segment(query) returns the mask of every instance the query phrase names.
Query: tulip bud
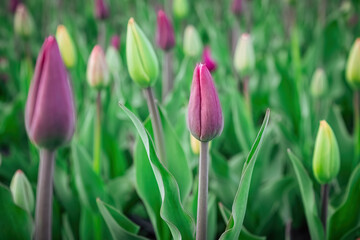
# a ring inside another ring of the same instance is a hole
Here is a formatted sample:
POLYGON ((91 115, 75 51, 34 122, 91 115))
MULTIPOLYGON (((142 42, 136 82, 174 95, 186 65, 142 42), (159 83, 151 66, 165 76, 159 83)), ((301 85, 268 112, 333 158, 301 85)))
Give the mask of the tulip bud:
POLYGON ((77 57, 74 45, 72 39, 69 34, 65 26, 60 24, 57 28, 56 35, 56 39, 58 43, 60 49, 61 55, 66 66, 66 67, 71 68, 76 64, 77 58, 77 57))
POLYGON ((140 28, 135 22, 133 18, 130 18, 127 29, 127 37, 126 54, 128 69, 130 75, 134 82, 144 88, 152 86, 155 82, 157 78, 159 70, 159 66, 157 58, 153 48, 150 43, 150 42, 140 28))
POLYGON ((238 15, 241 14, 243 7, 242 0, 233 0, 231 5, 231 9, 234 15, 238 15))
POLYGON ((193 78, 188 108, 188 126, 191 133, 194 137, 200 141, 207 142, 220 135, 222 131, 223 127, 223 119, 221 106, 215 86, 211 74, 207 68, 204 64, 200 64, 195 67, 193 78))
POLYGON ((328 89, 327 77, 323 69, 319 68, 315 71, 315 72, 312 78, 311 85, 311 92, 312 96, 316 98, 320 98, 324 96, 328 89))
POLYGON ((349 57, 347 62, 346 75, 347 81, 355 88, 360 88, 360 38, 357 38, 351 49, 349 57))
POLYGON ((104 53, 102 49, 99 45, 96 45, 93 49, 90 55, 87 66, 87 80, 90 86, 92 87, 99 88, 107 86, 109 82, 109 71, 104 53))
POLYGON ((236 70, 237 70, 240 75, 245 76, 249 74, 254 70, 255 64, 255 56, 251 38, 249 34, 242 34, 239 39, 235 50, 234 59, 234 65, 236 70))
POLYGON ((184 51, 187 56, 191 57, 195 57, 200 55, 203 47, 202 44, 201 39, 198 32, 197 31, 192 25, 188 25, 185 30, 184 37, 184 51))
POLYGON ((157 16, 157 22, 156 39, 156 43, 159 47, 165 51, 167 51, 174 47, 175 43, 175 39, 173 27, 171 22, 166 15, 164 11, 160 10, 159 9, 157 16))
POLYGON ((176 18, 181 19, 185 18, 187 16, 189 9, 189 5, 187 0, 174 0, 173 3, 173 11, 176 18))
POLYGON ((206 66, 210 72, 215 71, 217 67, 217 65, 216 61, 212 58, 211 53, 210 47, 206 46, 203 51, 203 55, 202 56, 203 62, 206 66))
POLYGON ((25 5, 23 4, 18 4, 16 10, 14 20, 14 29, 16 34, 23 37, 29 37, 33 32, 34 25, 33 20, 25 5))
POLYGON ((19 0, 10 0, 9 3, 9 9, 11 13, 15 13, 17 6, 22 2, 19 0))
POLYGON ((17 170, 11 181, 10 188, 13 198, 14 203, 22 208, 31 214, 34 208, 34 197, 31 185, 25 175, 21 170, 17 170))
POLYGON ((335 136, 331 128, 325 120, 320 122, 320 126, 317 134, 313 158, 313 167, 314 175, 317 180, 320 184, 324 184, 329 182, 336 177, 339 171, 340 165, 340 156, 338 144, 335 136))
POLYGON ((27 133, 32 141, 40 147, 50 150, 54 150, 59 147, 70 141, 73 135, 75 126, 75 115, 72 91, 66 69, 62 60, 58 46, 55 37, 51 36, 46 39, 38 56, 34 74, 29 91, 25 111, 25 121, 27 133))
POLYGON ((98 19, 103 20, 109 17, 109 11, 107 6, 105 2, 105 0, 95 0, 95 17, 98 19))
POLYGON ((112 46, 117 50, 119 50, 120 44, 120 36, 116 35, 113 35, 111 39, 111 46, 112 46))
POLYGON ((112 75, 113 74, 118 74, 120 70, 121 62, 119 54, 117 50, 114 46, 109 46, 106 52, 106 61, 109 69, 112 75))

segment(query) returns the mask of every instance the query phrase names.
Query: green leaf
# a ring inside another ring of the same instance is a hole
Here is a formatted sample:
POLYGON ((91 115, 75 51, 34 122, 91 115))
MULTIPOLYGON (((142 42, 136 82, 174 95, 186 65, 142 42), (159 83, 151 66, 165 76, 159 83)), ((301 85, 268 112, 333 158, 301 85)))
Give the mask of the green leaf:
POLYGON ((351 175, 343 201, 338 208, 335 209, 334 213, 330 216, 328 224, 328 239, 331 240, 335 239, 339 239, 345 235, 349 231, 359 225, 360 217, 360 186, 360 165, 358 165, 351 175))
POLYGON ((129 240, 139 240, 148 239, 146 238, 135 235, 137 234, 139 230, 139 226, 136 225, 128 219, 128 218, 111 206, 105 203, 99 199, 97 199, 97 204, 99 208, 99 210, 107 225, 114 240, 128 239, 129 240))
POLYGON ((304 206, 305 214, 307 221, 310 233, 311 238, 314 240, 320 240, 325 239, 323 228, 319 217, 317 207, 316 208, 315 195, 313 189, 313 185, 311 180, 300 160, 288 149, 288 154, 295 170, 296 175, 300 189, 302 199, 304 206))
POLYGON ((93 170, 91 165, 91 161, 90 157, 83 147, 82 147, 77 143, 76 145, 75 142, 72 146, 72 158, 74 169, 75 183, 80 199, 81 203, 96 212, 98 211, 96 200, 98 198, 105 199, 104 185, 101 178, 93 170))
POLYGON ((0 207, 1 211, 0 224, 0 239, 32 239, 32 222, 30 217, 27 212, 13 203, 11 192, 4 186, 0 184, 0 207))
POLYGON ((257 137, 251 149, 244 166, 241 177, 237 192, 233 203, 231 216, 227 224, 226 231, 221 235, 220 239, 224 240, 225 239, 238 239, 241 231, 245 215, 250 186, 252 174, 256 160, 257 155, 261 146, 265 131, 269 120, 270 114, 270 110, 267 110, 263 123, 260 129, 257 137))
POLYGON ((181 202, 178 184, 173 176, 162 164, 159 160, 155 152, 153 143, 145 129, 137 117, 130 111, 126 107, 121 105, 121 107, 126 113, 132 121, 137 129, 143 143, 150 163, 156 179, 160 193, 162 202, 160 213, 161 217, 166 221, 170 229, 174 239, 194 239, 194 222, 188 213, 184 209, 181 202))

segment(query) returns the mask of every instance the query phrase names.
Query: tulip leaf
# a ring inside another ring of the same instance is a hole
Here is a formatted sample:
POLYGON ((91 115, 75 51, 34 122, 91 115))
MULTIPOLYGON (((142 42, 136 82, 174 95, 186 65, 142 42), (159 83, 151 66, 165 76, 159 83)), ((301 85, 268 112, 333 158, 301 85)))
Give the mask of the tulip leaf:
POLYGON ((351 175, 343 201, 338 208, 336 208, 334 212, 330 217, 328 223, 328 239, 331 240, 335 239, 339 239, 345 235, 349 231, 359 225, 360 221, 360 214, 359 216, 360 208, 360 165, 358 165, 351 175))
POLYGON ((78 144, 72 144, 72 152, 73 156, 72 157, 74 169, 75 182, 76 186, 80 199, 81 203, 96 212, 98 211, 96 200, 98 198, 104 199, 105 197, 104 184, 101 178, 96 174, 92 168, 90 156, 88 154, 85 149, 78 144))
POLYGON ((288 154, 294 168, 298 182, 304 207, 305 213, 310 233, 311 238, 314 240, 320 240, 325 239, 323 228, 320 219, 318 215, 318 211, 316 206, 315 195, 312 182, 309 176, 301 162, 289 149, 288 154))
POLYGON ((13 202, 12 197, 10 190, 5 187, 5 186, 0 184, 0 207, 1 211, 0 224, 0 239, 32 239, 32 222, 30 217, 26 211, 19 207, 13 202))
POLYGON ((174 239, 194 239, 194 223, 191 217, 184 209, 181 202, 179 188, 175 178, 159 160, 156 154, 152 140, 149 134, 145 129, 139 119, 130 111, 126 107, 121 105, 121 107, 133 122, 140 136, 146 151, 149 161, 157 182, 161 198, 161 204, 160 215, 167 223, 170 229, 174 239))
POLYGON ((232 207, 232 212, 230 217, 227 223, 226 231, 221 235, 220 240, 228 240, 238 239, 240 235, 242 228, 245 215, 250 186, 252 174, 258 153, 261 147, 263 141, 265 131, 268 124, 269 119, 270 115, 270 110, 267 110, 263 123, 256 138, 254 143, 244 164, 244 167, 241 175, 240 182, 238 188, 232 207))
POLYGON ((132 222, 125 216, 116 210, 116 209, 100 200, 101 199, 97 199, 97 204, 99 208, 99 210, 107 225, 114 240, 128 239, 129 240, 142 240, 147 239, 147 238, 135 235, 137 234, 139 230, 139 226, 136 225, 132 222))

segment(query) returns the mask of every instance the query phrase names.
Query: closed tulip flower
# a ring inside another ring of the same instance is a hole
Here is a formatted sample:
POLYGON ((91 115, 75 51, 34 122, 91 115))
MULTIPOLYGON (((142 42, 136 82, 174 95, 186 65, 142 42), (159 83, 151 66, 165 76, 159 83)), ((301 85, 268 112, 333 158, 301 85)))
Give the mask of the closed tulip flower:
POLYGON ((31 214, 34 208, 34 197, 32 189, 30 183, 23 172, 21 170, 17 170, 11 181, 10 188, 13 197, 14 203, 22 208, 31 214))
POLYGON ((312 78, 311 84, 310 88, 312 96, 316 98, 320 98, 324 96, 326 93, 328 89, 327 77, 323 69, 319 68, 315 71, 315 72, 312 78))
POLYGON ((204 64, 200 64, 195 67, 188 108, 188 126, 192 135, 200 141, 207 142, 220 135, 222 131, 223 127, 223 118, 221 106, 215 86, 211 74, 207 68, 204 64))
POLYGON ((159 9, 157 16, 157 22, 156 39, 156 43, 159 47, 165 51, 167 51, 173 48, 175 44, 175 39, 173 27, 171 22, 168 18, 164 11, 160 10, 159 9))
POLYGON ((189 11, 189 5, 187 0, 174 0, 173 5, 173 11, 176 18, 182 19, 186 17, 189 11))
POLYGON ((109 82, 109 71, 106 60, 105 55, 102 49, 99 45, 96 45, 93 49, 89 58, 87 68, 87 80, 90 86, 92 87, 99 88, 107 86, 109 82))
POLYGON ((38 56, 35 70, 28 95, 26 106, 25 115, 26 130, 31 140, 37 145, 42 148, 53 150, 69 142, 73 135, 75 124, 75 115, 72 91, 66 69, 62 60, 56 40, 52 35, 46 39, 38 56))
POLYGON ((111 46, 112 46, 117 50, 119 50, 120 44, 120 36, 116 35, 113 35, 111 39, 111 46))
POLYGON ((9 3, 9 9, 11 13, 15 13, 17 6, 22 2, 19 0, 10 0, 9 3))
POLYGON ((109 14, 109 10, 106 4, 105 0, 95 0, 95 17, 98 19, 103 20, 107 18, 108 18, 109 14))
POLYGON ((357 38, 351 49, 347 63, 346 72, 346 78, 352 87, 356 88, 360 88, 360 38, 357 38))
POLYGON ((184 52, 187 56, 192 57, 196 57, 200 55, 203 47, 201 39, 198 32, 197 31, 194 26, 190 25, 186 27, 184 35, 184 52))
POLYGON ((335 136, 333 131, 326 121, 320 121, 320 126, 317 134, 313 158, 313 169, 314 175, 317 180, 320 184, 324 184, 328 183, 337 176, 340 166, 340 156, 338 144, 335 136))
POLYGON ((16 10, 14 20, 14 29, 16 34, 22 37, 28 37, 33 33, 34 25, 33 20, 25 5, 23 4, 18 4, 16 10))
POLYGON ((134 82, 144 88, 152 86, 155 82, 157 78, 159 70, 159 64, 154 50, 150 42, 138 25, 136 23, 133 18, 130 18, 127 29, 126 54, 128 69, 130 75, 134 82))
POLYGON ((60 49, 61 55, 66 66, 66 67, 71 68, 75 65, 77 60, 77 56, 73 41, 64 25, 59 25, 57 28, 56 35, 56 39, 58 43, 60 49))
POLYGON ((240 75, 245 76, 249 74, 254 70, 255 64, 255 56, 252 42, 251 38, 249 34, 242 34, 239 39, 235 50, 234 59, 234 64, 235 68, 238 72, 240 75))
POLYGON ((216 61, 212 58, 211 53, 210 47, 206 46, 204 49, 202 57, 203 62, 206 66, 210 72, 215 71, 217 67, 217 65, 216 61))
POLYGON ((241 13, 243 9, 243 5, 242 0, 233 0, 231 5, 231 9, 234 15, 238 15, 241 14, 241 13))

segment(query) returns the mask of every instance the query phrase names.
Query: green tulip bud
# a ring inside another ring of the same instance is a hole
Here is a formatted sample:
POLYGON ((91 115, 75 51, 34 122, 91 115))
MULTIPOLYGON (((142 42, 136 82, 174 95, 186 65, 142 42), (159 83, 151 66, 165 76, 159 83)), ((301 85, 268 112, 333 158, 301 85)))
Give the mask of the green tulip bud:
POLYGON ((320 98, 324 96, 328 89, 328 86, 326 74, 323 69, 319 68, 315 71, 315 72, 312 78, 311 84, 310 88, 312 96, 315 98, 320 98))
POLYGON ((24 173, 20 170, 17 170, 13 177, 11 181, 10 188, 13 197, 14 203, 25 210, 31 214, 34 208, 34 197, 32 189, 30 184, 24 173))
POLYGON ((68 32, 66 27, 63 25, 59 25, 57 28, 56 35, 56 39, 58 43, 61 55, 66 67, 71 68, 76 64, 77 59, 77 55, 75 49, 74 44, 71 37, 68 32))
POLYGON ((254 50, 251 38, 249 34, 242 34, 239 39, 236 46, 234 57, 234 65, 239 74, 243 76, 249 75, 254 69, 255 65, 255 57, 254 50))
POLYGON ((144 88, 152 86, 155 82, 157 78, 159 70, 159 64, 154 50, 150 42, 138 25, 135 22, 133 18, 130 18, 127 29, 126 55, 128 68, 129 73, 134 82, 144 88))
POLYGON ((14 18, 14 29, 16 34, 23 37, 27 38, 28 37, 33 33, 34 27, 34 23, 32 18, 25 5, 23 4, 19 4, 16 9, 15 15, 14 18))
POLYGON ((203 48, 202 42, 198 32, 197 31, 194 26, 190 25, 188 25, 185 30, 184 37, 184 44, 183 48, 185 55, 189 56, 190 57, 195 57, 199 56, 202 52, 202 48, 203 48))
POLYGON ((313 158, 313 169, 314 175, 317 180, 320 184, 325 184, 329 182, 336 177, 339 171, 340 165, 340 156, 338 144, 335 136, 331 128, 325 120, 320 122, 320 126, 317 134, 313 158))
POLYGON ((109 46, 106 52, 106 61, 109 69, 112 75, 117 74, 120 72, 121 62, 120 56, 116 48, 112 46, 109 46))
POLYGON ((174 0, 173 5, 173 10, 175 17, 181 19, 185 18, 188 14, 189 9, 189 5, 187 0, 174 0))
POLYGON ((90 86, 96 88, 100 88, 105 87, 109 84, 110 76, 106 60, 105 55, 101 47, 102 46, 96 45, 93 49, 91 53, 88 61, 87 70, 87 80, 90 86))
POLYGON ((346 74, 346 78, 350 85, 355 88, 360 88, 360 38, 357 38, 351 49, 347 63, 346 74))

